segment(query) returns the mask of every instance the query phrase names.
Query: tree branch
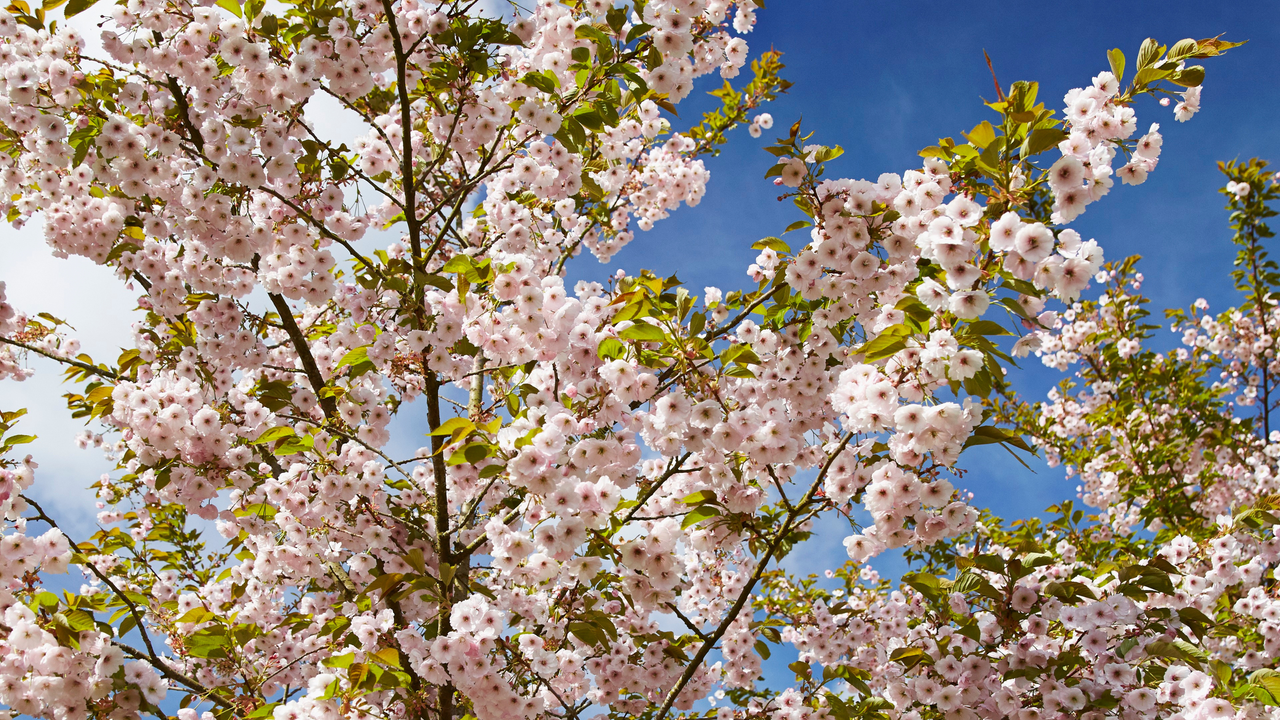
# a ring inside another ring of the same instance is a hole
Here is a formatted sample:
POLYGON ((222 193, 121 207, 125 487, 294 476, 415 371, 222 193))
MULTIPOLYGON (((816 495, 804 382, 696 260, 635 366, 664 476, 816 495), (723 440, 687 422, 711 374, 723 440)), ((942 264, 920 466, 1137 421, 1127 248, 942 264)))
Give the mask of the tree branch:
POLYGON ((719 641, 745 605, 755 586, 765 572, 770 561, 784 540, 799 524, 795 522, 802 510, 815 496, 836 458, 845 448, 854 435, 850 432, 846 434, 841 443, 831 454, 805 496, 788 515, 756 567, 750 580, 740 593, 734 604, 716 629, 706 639, 693 659, 686 668, 681 677, 668 693, 657 713, 653 716, 652 720, 664 720, 679 694, 688 684, 714 646, 719 641))
MULTIPOLYGON (((147 651, 147 657, 142 657, 165 676, 176 681, 210 699, 217 704, 230 709, 238 709, 231 702, 215 694, 209 689, 175 670, 161 659, 155 650, 141 614, 135 603, 107 576, 103 573, 91 562, 86 561, 82 566, 87 568, 115 594, 125 604, 134 620, 147 651)), ((59 526, 42 508, 37 502, 22 494, 21 498, 38 512, 37 518, 66 535, 59 526)), ((72 542, 73 547, 80 547, 77 543, 72 542)))
POLYGON ((0 343, 5 343, 42 356, 98 375, 105 378, 120 381, 126 379, 116 373, 78 360, 62 357, 16 340, 0 337, 0 343))
POLYGON ((304 209, 293 202, 277 191, 267 185, 263 185, 259 189, 275 197, 280 200, 306 220, 323 235, 336 242, 349 252, 352 256, 381 279, 382 274, 377 265, 371 262, 355 249, 349 242, 332 232, 321 222, 304 209))
POLYGON ((337 407, 334 398, 322 395, 322 391, 325 386, 325 381, 315 361, 305 337, 301 331, 286 300, 280 294, 268 293, 280 317, 282 325, 286 331, 303 365, 303 368, 325 414, 331 420, 337 420, 337 407))
POLYGON ((658 477, 654 482, 641 496, 637 498, 637 504, 631 508, 627 515, 624 517, 621 524, 625 525, 634 518, 647 501, 654 495, 669 478, 676 474, 685 461, 691 456, 691 453, 687 453, 674 461, 659 479, 658 477))

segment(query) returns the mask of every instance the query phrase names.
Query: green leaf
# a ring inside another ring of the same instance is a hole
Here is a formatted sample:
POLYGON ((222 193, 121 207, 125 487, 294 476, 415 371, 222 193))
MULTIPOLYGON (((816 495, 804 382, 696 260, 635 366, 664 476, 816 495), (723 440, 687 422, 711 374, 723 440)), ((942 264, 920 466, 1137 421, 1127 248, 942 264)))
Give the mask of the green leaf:
POLYGON ((1205 75, 1205 69, 1201 66, 1189 66, 1167 78, 1174 83, 1184 87, 1193 87, 1202 85, 1205 75))
POLYGON ((1052 555, 1045 553, 1030 553, 1022 558, 1021 562, 1025 568, 1034 568, 1050 564, 1054 561, 1052 555))
POLYGON ((621 359, 626 357, 626 348, 619 340, 612 338, 606 338, 600 342, 598 349, 598 356, 606 360, 621 359))
POLYGON ((424 283, 442 290, 448 293, 454 289, 453 284, 447 279, 432 273, 424 273, 419 275, 424 283))
POLYGON ((99 0, 69 0, 64 10, 64 15, 67 19, 83 12, 96 4, 99 0))
MULTIPOLYGON (((1198 609, 1193 607, 1178 609, 1178 616, 1183 622, 1192 628, 1196 635, 1202 635, 1207 629, 1212 628, 1214 624, 1214 620, 1198 609)), ((1163 575, 1166 583, 1170 582, 1167 575, 1163 575)), ((1172 591, 1164 594, 1173 595, 1172 591)))
MULTIPOLYGON (((355 653, 346 653, 348 654, 334 655, 323 661, 323 664, 329 667, 340 669, 348 668, 354 661, 355 657, 355 653)), ((346 620, 346 618, 338 618, 325 625, 326 629, 331 624, 341 620, 346 620)), ((349 620, 346 624, 349 625, 349 620)))
POLYGON ((830 714, 838 720, 851 720, 854 716, 853 711, 845 701, 828 690, 825 695, 830 714))
POLYGON ((447 465, 474 464, 478 463, 491 455, 493 449, 488 443, 470 443, 452 454, 447 461, 447 465))
POLYGON ((981 445, 997 443, 1006 443, 1030 453, 1034 453, 1034 451, 1019 434, 1013 431, 993 426, 978 426, 973 432, 964 445, 965 448, 981 445))
POLYGON ((466 273, 474 268, 472 258, 464 254, 458 254, 451 257, 442 267, 440 271, 450 273, 466 273))
POLYGON ((362 346, 349 351, 344 355, 335 368, 335 371, 349 365, 355 365, 366 362, 370 362, 368 356, 368 346, 362 346))
POLYGON ((95 622, 92 614, 82 609, 76 609, 64 614, 68 626, 72 631, 80 632, 95 629, 95 622))
MULTIPOLYGON (((141 246, 128 242, 120 242, 114 246, 106 258, 106 262, 110 262, 119 259, 125 253, 135 253, 141 250, 141 246)), ((75 163, 77 166, 79 163, 75 163)))
POLYGON ((706 315, 700 312, 699 313, 695 313, 691 316, 688 329, 690 336, 697 336, 701 334, 705 328, 706 324, 706 315))
POLYGON ((819 163, 828 163, 845 154, 845 148, 837 145, 822 150, 822 152, 818 152, 818 159, 819 163))
POLYGON ((873 362, 890 357, 906 347, 905 337, 910 335, 910 329, 903 325, 893 325, 881 332, 877 337, 861 346, 855 352, 864 355, 865 362, 873 362))
POLYGON ((996 137, 995 129, 990 122, 984 120, 973 128, 970 132, 964 135, 974 146, 981 148, 986 148, 996 137))
POLYGON ((968 332, 981 336, 1002 335, 1009 335, 1013 334, 1007 328, 1000 324, 989 320, 975 320, 963 326, 968 332))
POLYGON ((1109 51, 1107 54, 1112 73, 1114 74, 1118 82, 1123 79, 1125 68, 1125 57, 1123 52, 1118 47, 1109 51))
POLYGON ((1043 589, 1043 594, 1066 600, 1073 600, 1078 597, 1085 597, 1093 600, 1097 599, 1089 588, 1080 582, 1072 581, 1055 581, 1045 585, 1043 589))
POLYGON ((288 438, 296 437, 296 433, 292 428, 285 426, 276 426, 268 429, 258 436, 252 443, 258 445, 264 444, 288 438))
POLYGON ((197 631, 184 639, 184 647, 191 656, 202 658, 227 658, 228 654, 225 649, 232 644, 231 638, 227 635, 224 627, 215 625, 197 631))
POLYGON ((710 490, 702 490, 691 494, 683 498, 681 502, 688 505, 698 505, 716 500, 716 494, 710 490))
POLYGON ((554 94, 556 90, 556 81, 548 75, 542 72, 535 71, 525 74, 520 80, 521 83, 550 94, 554 94))
POLYGON ((1137 62, 1137 66, 1140 70, 1148 67, 1154 64, 1161 54, 1164 49, 1152 38, 1146 38, 1140 47, 1137 62))
POLYGON ((741 343, 732 345, 721 352, 720 357, 722 364, 735 363, 746 365, 758 364, 762 361, 749 344, 741 343))
POLYGON ((398 585, 403 581, 405 576, 401 573, 385 573, 374 580, 363 590, 362 594, 366 596, 371 596, 376 592, 381 594, 381 597, 385 597, 398 585))
POLYGON ((243 716, 247 719, 265 718, 272 717, 275 709, 281 703, 275 702, 271 703, 268 703, 243 716))
POLYGON ((903 581, 918 591, 927 598, 935 600, 940 597, 941 587, 941 583, 937 577, 931 574, 925 573, 909 573, 903 576, 903 581))
POLYGON ((1021 154, 1023 158, 1029 158, 1055 146, 1067 137, 1067 133, 1060 128, 1052 127, 1050 128, 1037 128, 1031 132, 1021 146, 1021 154))
POLYGON ((1147 67, 1139 70, 1136 75, 1134 80, 1135 86, 1144 87, 1160 80, 1168 78, 1172 73, 1168 70, 1163 70, 1156 67, 1147 67))
POLYGON ((485 479, 499 475, 506 470, 506 465, 496 464, 486 466, 480 470, 479 477, 485 479))
POLYGON ((801 220, 789 224, 784 231, 784 234, 797 230, 812 226, 812 222, 801 220))
POLYGON ((626 11, 620 7, 612 7, 606 14, 606 22, 616 35, 620 32, 626 21, 626 11))
POLYGON ((1280 698, 1280 673, 1267 667, 1256 671, 1249 676, 1252 683, 1261 687, 1273 698, 1273 704, 1275 699, 1280 698))
POLYGON ((682 529, 687 528, 709 518, 716 517, 721 514, 719 509, 710 505, 702 505, 686 514, 681 524, 682 529))
POLYGON ((188 611, 178 618, 175 622, 186 623, 200 623, 214 616, 210 611, 203 607, 197 606, 188 611))
POLYGON ((809 664, 800 661, 796 661, 791 663, 787 666, 797 677, 806 678, 810 676, 812 671, 809 664))
POLYGON ((1186 641, 1182 640, 1176 640, 1172 643, 1186 655, 1201 662, 1208 662, 1209 658, 1209 653, 1202 648, 1186 641))
POLYGON ((932 665, 934 660, 921 648, 917 647, 904 647, 892 651, 889 660, 900 663, 908 670, 923 662, 932 665))
POLYGON ((771 656, 771 652, 767 644, 762 640, 757 640, 754 645, 754 649, 759 656, 764 660, 768 660, 771 656))
POLYGON ((760 250, 771 249, 781 254, 790 254, 791 250, 788 244, 779 238, 771 236, 762 239, 752 244, 751 249, 760 250))
POLYGON ((1186 662, 1199 666, 1200 660, 1196 654, 1188 653, 1181 645, 1187 645, 1193 648, 1189 643, 1181 642, 1154 641, 1146 645, 1144 649, 1148 656, 1163 657, 1186 662))
POLYGON ((464 432, 468 432, 476 427, 468 418, 458 417, 454 417, 444 422, 428 435, 433 436, 449 436, 464 432))
POLYGON ((236 0, 216 0, 216 5, 229 11, 237 17, 243 17, 241 6, 236 0))
POLYGON ((971 558, 973 565, 994 573, 1001 574, 1005 572, 1006 568, 1003 558, 997 555, 989 554, 980 554, 971 558))
POLYGON ((1118 656, 1120 659, 1124 659, 1132 648, 1136 646, 1138 639, 1135 637, 1129 637, 1120 644, 1118 651, 1118 656))
MULTIPOLYGON (((604 124, 600 115, 594 109, 586 108, 574 113, 573 117, 585 127, 594 132, 602 132, 604 129, 604 124)), ((585 51, 585 47, 580 49, 585 51)))
POLYGON ((568 626, 568 631, 573 635, 589 645, 595 646, 602 645, 607 642, 607 637, 603 631, 591 623, 583 622, 571 622, 568 626))
POLYGON ((235 511, 237 517, 257 516, 267 520, 273 519, 277 511, 275 507, 264 504, 253 504, 235 511))
POLYGON ((1193 55, 1197 52, 1197 45, 1196 41, 1190 38, 1185 38, 1174 44, 1169 50, 1167 56, 1171 60, 1180 60, 1193 55))
POLYGON ((618 336, 623 339, 629 340, 651 342, 661 342, 666 340, 666 335, 661 328, 645 322, 639 322, 619 332, 618 336))
POLYGON ((954 582, 951 588, 952 591, 958 593, 965 593, 982 589, 984 585, 989 586, 989 582, 984 578, 976 573, 966 570, 959 575, 954 582))
POLYGON ((611 42, 609 37, 599 29, 591 25, 584 25, 577 26, 575 33, 576 37, 582 39, 588 39, 601 48, 611 47, 611 42))
POLYGON ((1002 305, 1017 315, 1025 319, 1032 320, 1031 316, 1027 313, 1026 309, 1021 306, 1015 299, 1006 297, 997 301, 997 304, 1002 305))
POLYGON ((909 295, 895 303, 895 308, 903 311, 906 316, 914 321, 921 326, 920 330, 923 331, 934 314, 931 310, 915 297, 909 295))

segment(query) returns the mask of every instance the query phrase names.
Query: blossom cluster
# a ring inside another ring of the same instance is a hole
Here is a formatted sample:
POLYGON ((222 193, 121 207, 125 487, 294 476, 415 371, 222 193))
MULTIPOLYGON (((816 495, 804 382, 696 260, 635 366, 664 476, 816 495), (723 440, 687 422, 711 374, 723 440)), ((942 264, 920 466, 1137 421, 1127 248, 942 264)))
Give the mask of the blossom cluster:
MULTIPOLYGON (((565 265, 585 247, 603 261, 679 207, 699 204, 710 176, 703 160, 736 124, 759 136, 774 120, 755 108, 784 88, 775 52, 751 63, 755 77, 696 126, 674 133, 670 111, 704 75, 739 76, 758 5, 750 0, 653 0, 635 7, 542 1, 509 22, 436 0, 319 2, 305 12, 135 1, 110 10, 97 59, 73 28, 1 10, 0 207, 18 224, 42 212, 53 252, 105 264, 140 295, 132 345, 111 366, 77 354, 75 342, 0 303, 0 373, 25 378, 20 352, 67 363, 86 389, 67 398, 118 466, 96 483, 102 530, 73 545, 45 512, 18 495, 32 485, 34 462, 3 462, 8 520, 0 604, 4 611, 4 704, 32 717, 127 719, 158 710, 169 689, 183 693, 182 720, 249 714, 281 720, 468 714, 484 719, 576 715, 591 706, 662 720, 728 688, 749 691, 761 662, 750 611, 781 558, 825 516, 869 512, 874 524, 851 532, 844 546, 858 564, 894 547, 918 553, 981 530, 980 514, 955 487, 957 458, 974 437, 1000 437, 982 400, 1004 382, 994 307, 1052 326, 1041 295, 1074 301, 1103 262, 1100 247, 1064 226, 1086 181, 1105 192, 1115 144, 1133 131, 1129 101, 1103 81, 1069 96, 1064 159, 1049 168, 1028 149, 987 175, 970 173, 976 146, 871 180, 823 177, 838 150, 792 135, 772 147, 778 186, 808 215, 809 243, 798 249, 768 237, 747 273, 757 290, 693 294, 651 273, 569 284, 565 265), (319 133, 305 109, 324 96, 364 121, 352 149, 319 133), (78 594, 46 594, 40 575, 74 564, 86 575, 78 594), (405 453, 391 434, 425 415, 427 446, 405 453)), ((881 673, 885 654, 930 636, 921 595, 866 599, 857 623, 823 603, 778 634, 812 661, 881 673)), ((978 706, 993 696, 1032 705, 1026 686, 997 693, 1001 660, 973 655, 997 624, 982 616, 954 644, 976 659, 930 657, 948 669, 916 688, 883 685, 891 705, 978 706)), ((793 688, 728 713, 807 717, 811 696, 793 688)), ((1043 585, 1079 576, 1087 567, 1068 558, 1025 578, 1017 607, 1033 608, 1043 585)), ((1038 701, 1048 713, 1102 697, 1093 687, 1061 682, 1038 701)), ((1078 616, 1045 599, 1043 621, 1089 637, 1078 616)), ((1001 109, 1018 134, 1061 132, 1047 115, 1027 124, 1001 109)), ((1022 657, 1067 645, 1031 640, 1022 657)), ((1085 576, 1082 587, 1110 597, 1110 586, 1085 576)))

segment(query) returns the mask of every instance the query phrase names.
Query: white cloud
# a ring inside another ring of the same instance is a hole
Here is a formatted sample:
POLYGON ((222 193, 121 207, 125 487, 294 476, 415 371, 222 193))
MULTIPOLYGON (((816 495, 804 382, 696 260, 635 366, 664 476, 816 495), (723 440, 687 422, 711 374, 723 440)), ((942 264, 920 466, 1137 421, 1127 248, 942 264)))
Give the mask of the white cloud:
MULTIPOLYGON (((110 270, 78 257, 56 259, 44 240, 43 225, 37 217, 20 230, 0 225, 0 282, 5 282, 8 299, 19 311, 32 315, 45 311, 70 323, 75 329, 68 334, 82 341, 82 350, 98 360, 112 362, 121 347, 130 345, 130 324, 141 317, 136 311, 137 292, 126 289, 110 270)), ((96 510, 94 497, 88 486, 113 467, 98 450, 78 450, 74 438, 86 428, 82 420, 71 418, 61 395, 79 389, 62 381, 62 369, 56 362, 33 355, 27 360, 37 373, 25 382, 0 382, 0 409, 26 408, 29 412, 20 422, 18 433, 38 435, 37 441, 23 447, 40 465, 31 495, 80 538, 92 530, 96 510)), ((317 93, 308 103, 305 116, 319 135, 337 144, 348 143, 369 130, 359 116, 328 95, 317 93)), ((67 21, 85 38, 87 55, 104 59, 99 25, 104 19, 105 2, 67 21)), ((513 13, 510 4, 496 0, 482 0, 477 9, 489 16, 510 17, 513 13)), ((381 245, 398 239, 398 233, 371 232, 364 242, 381 245)))
MULTIPOLYGON (((21 230, 0 226, 0 281, 5 282, 7 299, 20 311, 31 315, 45 311, 70 323, 76 329, 68 334, 81 340, 82 350, 98 360, 112 361, 130 339, 130 325, 136 317, 136 295, 126 290, 110 271, 83 258, 57 259, 44 241, 42 223, 36 219, 21 230)), ((29 414, 21 420, 17 432, 39 436, 33 444, 22 446, 40 465, 31 495, 56 517, 65 519, 69 530, 85 529, 95 513, 93 494, 86 488, 112 467, 98 450, 78 450, 74 444, 75 436, 86 428, 82 420, 72 418, 61 395, 76 390, 77 386, 63 383, 61 369, 56 362, 33 355, 27 360, 37 373, 25 382, 6 381, 0 384, 0 406, 7 410, 26 408, 29 414)))

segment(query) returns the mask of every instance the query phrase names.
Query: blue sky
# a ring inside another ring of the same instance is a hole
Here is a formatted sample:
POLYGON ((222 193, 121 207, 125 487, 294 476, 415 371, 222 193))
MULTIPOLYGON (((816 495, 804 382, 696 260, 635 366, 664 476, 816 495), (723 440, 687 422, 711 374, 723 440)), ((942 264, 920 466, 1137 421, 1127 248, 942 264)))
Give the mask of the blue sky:
MULTIPOLYGON (((698 295, 706 284, 732 289, 750 285, 744 271, 756 254, 749 246, 761 237, 778 234, 800 215, 790 202, 777 203, 778 189, 762 177, 774 159, 760 148, 799 117, 818 143, 843 145, 846 154, 829 165, 828 177, 876 178, 880 173, 919 167, 918 150, 996 116, 981 104, 996 94, 982 51, 987 50, 1003 87, 1018 79, 1040 82, 1040 100, 1061 114, 1062 96, 1107 68, 1106 50, 1120 47, 1132 67, 1138 46, 1149 36, 1168 46, 1185 37, 1248 40, 1249 44, 1206 62, 1202 111, 1185 124, 1173 121, 1172 112, 1146 97, 1136 105, 1140 131, 1157 121, 1166 139, 1160 164, 1143 186, 1118 186, 1073 224, 1085 238, 1097 238, 1110 261, 1139 253, 1154 313, 1205 297, 1216 311, 1236 303, 1228 275, 1233 257, 1216 162, 1255 156, 1280 160, 1280 84, 1268 74, 1280 53, 1280 3, 1252 2, 1211 3, 1179 2, 1146 3, 1080 2, 1047 6, 1008 2, 968 5, 910 2, 855 3, 826 0, 772 0, 748 39, 754 54, 772 47, 783 52, 784 76, 795 84, 788 94, 764 108, 775 117, 775 128, 758 141, 737 130, 720 156, 706 161, 713 178, 699 207, 681 209, 630 244, 604 266, 584 256, 571 271, 575 276, 601 278, 615 268, 677 274, 698 295)), ((977 495, 976 502, 1008 517, 1031 515, 1074 493, 1074 485, 1039 463, 1033 475, 994 446, 969 451, 962 463, 970 472, 964 484, 977 495)), ((1029 357, 1014 381, 1033 398, 1039 398, 1063 376, 1029 357)), ((675 127, 687 126, 716 101, 697 92, 682 104, 675 127)))
MULTIPOLYGON (((844 146, 846 153, 829 170, 831 176, 867 177, 918 167, 917 150, 993 116, 981 103, 995 94, 982 52, 988 51, 1001 81, 1038 80, 1041 100, 1060 111, 1062 94, 1107 68, 1106 50, 1119 46, 1131 61, 1145 36, 1170 44, 1184 37, 1250 40, 1249 44, 1208 62, 1202 111, 1187 124, 1174 123, 1171 110, 1146 101, 1137 106, 1140 129, 1159 121, 1166 139, 1161 164, 1144 186, 1119 186, 1074 225, 1086 238, 1097 238, 1112 260, 1139 253, 1155 308, 1185 306, 1203 296, 1219 311, 1236 301, 1227 276, 1233 257, 1215 162, 1255 156, 1280 160, 1280 85, 1273 77, 1280 50, 1280 2, 1076 2, 1051 5, 1003 2, 977 4, 811 0, 770 0, 749 40, 754 54, 772 47, 783 52, 792 91, 769 106, 778 134, 800 116, 819 142, 844 146)), ((700 207, 682 210, 638 238, 605 266, 585 256, 570 266, 572 277, 603 278, 616 267, 678 274, 696 294, 704 286, 743 287, 754 240, 781 232, 798 214, 763 176, 773 160, 757 141, 738 129, 720 157, 707 161, 713 178, 700 207)), ((47 310, 74 322, 87 351, 108 358, 126 341, 134 296, 84 259, 51 260, 34 223, 22 231, 0 226, 0 281, 9 281, 9 297, 21 310, 47 310)), ((32 449, 43 464, 35 492, 71 518, 71 525, 88 531, 94 510, 87 486, 110 467, 93 451, 67 451, 80 422, 70 420, 56 396, 68 391, 48 363, 36 363, 39 375, 28 383, 0 385, 0 408, 31 407, 32 416, 18 431, 42 434, 32 449)), ((970 471, 963 485, 976 493, 976 503, 1007 517, 1030 516, 1075 492, 1059 473, 1032 462, 1038 473, 1032 475, 998 449, 987 447, 968 452, 962 464, 970 471)), ((1062 377, 1031 359, 1013 380, 1034 399, 1062 377)), ((842 530, 831 522, 812 546, 840 563, 842 530)), ((682 105, 678 128, 694 120, 713 101, 697 92, 682 105)), ((895 574, 901 566, 889 560, 882 567, 895 574)))
MULTIPOLYGON (((772 0, 748 39, 754 52, 772 48, 782 51, 791 92, 764 108, 775 117, 775 128, 758 141, 737 130, 720 156, 706 162, 713 178, 699 207, 680 210, 626 247, 605 267, 583 257, 570 273, 599 279, 615 268, 677 274, 697 294, 705 284, 731 289, 749 285, 744 271, 754 258, 751 242, 780 232, 799 216, 792 204, 777 202, 778 189, 762 177, 774 160, 761 147, 801 116, 817 143, 842 145, 846 154, 829 165, 828 177, 876 178, 880 173, 919 167, 918 150, 994 116, 982 103, 996 94, 982 53, 985 48, 1004 87, 1019 79, 1040 82, 1040 99, 1061 114, 1062 96, 1107 68, 1106 50, 1119 47, 1132 65, 1140 43, 1149 36, 1168 46, 1185 37, 1248 40, 1249 44, 1206 62, 1202 110, 1187 123, 1174 122, 1171 111, 1146 98, 1136 106, 1141 131, 1157 121, 1165 138, 1161 163, 1143 186, 1119 186, 1072 224, 1086 238, 1097 238, 1111 261, 1138 254, 1155 317, 1165 307, 1185 307, 1204 296, 1216 312, 1238 303, 1229 278, 1233 257, 1217 161, 1258 156, 1280 162, 1280 85, 1271 75, 1280 51, 1280 3, 1078 2, 1051 5, 1005 2, 975 4, 772 0)), ((995 445, 967 450, 960 463, 968 474, 958 485, 975 492, 974 504, 1009 519, 1043 514, 1045 507, 1075 495, 1075 484, 1041 462, 1030 458, 1031 473, 995 445)), ((790 570, 811 573, 824 555, 833 567, 845 559, 841 541, 849 529, 841 520, 826 517, 815 536, 783 563, 790 570)), ((1028 357, 1011 379, 1029 400, 1039 399, 1064 376, 1028 357)), ((779 649, 765 665, 766 685, 785 686, 794 654, 779 649)), ((683 103, 676 128, 689 123, 715 100, 695 94, 683 103)), ((892 578, 906 569, 896 551, 879 557, 871 564, 892 578)))
MULTIPOLYGON (((1185 306, 1203 295, 1219 310, 1235 302, 1228 278, 1232 256, 1215 163, 1222 158, 1280 157, 1280 86, 1268 75, 1280 51, 1280 4, 1264 2, 1200 3, 1177 1, 1158 4, 1079 2, 1043 10, 1024 3, 987 3, 967 11, 954 4, 772 0, 748 38, 755 54, 772 47, 783 52, 792 91, 765 108, 775 116, 777 134, 800 116, 819 142, 842 145, 847 152, 831 165, 831 175, 869 178, 918 166, 917 150, 993 116, 981 103, 995 94, 982 53, 986 49, 1004 86, 1016 80, 1037 80, 1041 99, 1057 109, 1064 93, 1107 67, 1105 51, 1119 46, 1131 60, 1145 36, 1165 42, 1220 35, 1249 44, 1208 62, 1202 111, 1187 124, 1173 122, 1171 110, 1144 100, 1137 108, 1141 128, 1159 121, 1166 138, 1161 164, 1142 187, 1119 186, 1075 223, 1084 236, 1097 238, 1112 260, 1139 253, 1155 308, 1185 306)), ((703 286, 743 287, 755 239, 778 233, 798 216, 789 203, 777 203, 778 190, 763 177, 773 158, 761 149, 771 135, 757 141, 738 129, 720 156, 707 161, 713 177, 706 196, 697 208, 682 208, 603 265, 584 255, 569 266, 572 278, 602 278, 618 267, 677 274, 698 294, 703 286)), ((25 311, 47 311, 71 321, 86 350, 96 357, 112 357, 128 339, 136 298, 105 271, 81 258, 54 261, 43 242, 38 221, 21 230, 0 226, 0 280, 8 282, 9 299, 25 311)), ((25 383, 0 386, 0 406, 32 409, 20 431, 42 436, 30 448, 43 463, 35 492, 80 527, 92 526, 92 496, 83 489, 111 467, 94 451, 68 451, 80 423, 70 419, 57 396, 67 391, 53 367, 37 361, 38 376, 25 383)), ((1059 473, 1040 466, 1033 476, 996 447, 969 451, 965 485, 977 494, 976 502, 1010 518, 1032 514, 1075 492, 1059 473)), ((1013 379, 1030 397, 1038 398, 1062 377, 1032 360, 1013 379)), ((717 83, 714 77, 682 105, 677 127, 687 126, 715 101, 701 93, 717 83)), ((338 137, 351 131, 334 112, 315 119, 338 137)))
MULTIPOLYGON (((1161 164, 1142 187, 1119 186, 1075 223, 1084 236, 1097 238, 1112 260, 1139 253, 1155 308, 1187 305, 1203 295, 1219 310, 1235 302, 1228 278, 1232 256, 1215 163, 1222 158, 1280 157, 1280 86, 1270 75, 1280 49, 1280 4, 1265 2, 1208 3, 1175 1, 1158 3, 1076 2, 1046 10, 1023 3, 985 3, 965 10, 955 4, 771 0, 748 38, 755 54, 772 47, 783 52, 792 91, 765 108, 775 116, 777 134, 800 116, 819 142, 842 145, 847 152, 830 167, 832 175, 875 178, 882 172, 918 167, 917 150, 993 116, 981 103, 995 94, 982 52, 988 51, 1002 83, 1036 79, 1044 102, 1059 108, 1062 95, 1107 67, 1105 51, 1119 46, 1131 60, 1147 35, 1169 44, 1183 37, 1223 36, 1250 44, 1208 62, 1202 111, 1187 124, 1173 122, 1171 110, 1146 101, 1138 105, 1140 128, 1159 121, 1166 138, 1161 164)), ((721 156, 707 161, 713 178, 700 207, 683 209, 638 238, 605 266, 586 256, 569 265, 572 277, 602 278, 616 268, 676 273, 697 293, 705 286, 743 287, 755 239, 781 232, 798 214, 763 176, 773 159, 745 131, 737 130, 721 156)), ((83 259, 53 260, 42 240, 38 221, 20 231, 0 226, 0 280, 7 281, 10 300, 23 310, 46 310, 73 322, 87 352, 110 358, 127 338, 136 296, 123 290, 109 273, 83 259)), ((92 497, 82 489, 110 467, 93 451, 66 452, 79 426, 53 398, 67 391, 48 363, 37 363, 38 375, 26 383, 0 387, 0 406, 32 408, 20 431, 42 435, 31 448, 44 465, 35 492, 83 523, 93 517, 92 497)), ((977 502, 1009 517, 1033 514, 1074 492, 1059 474, 1042 467, 1033 476, 996 448, 979 448, 966 455, 966 486, 977 494, 977 502)), ((1014 377, 1018 386, 1037 399, 1061 377, 1032 360, 1014 377)), ((686 126, 715 101, 698 91, 682 105, 677 127, 686 126)))

